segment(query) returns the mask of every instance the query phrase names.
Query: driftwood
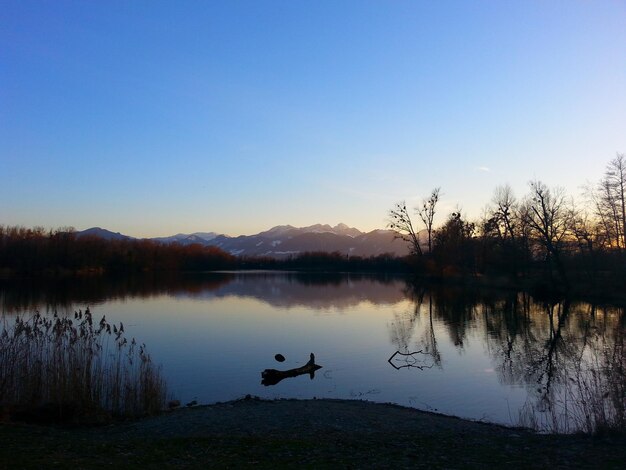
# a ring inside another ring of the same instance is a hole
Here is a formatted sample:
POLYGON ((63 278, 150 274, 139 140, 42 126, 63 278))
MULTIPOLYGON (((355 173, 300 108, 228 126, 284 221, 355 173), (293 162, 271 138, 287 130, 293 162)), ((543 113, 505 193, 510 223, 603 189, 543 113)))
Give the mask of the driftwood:
POLYGON ((312 352, 310 355, 310 360, 303 366, 296 368, 282 371, 274 369, 266 369, 261 373, 262 379, 262 384, 266 386, 274 385, 286 378, 299 376, 300 375, 309 374, 311 380, 315 377, 315 371, 323 367, 322 366, 315 364, 315 357, 312 352))
POLYGON ((419 365, 416 355, 420 354, 427 355, 421 350, 413 352, 403 353, 399 351, 394 352, 388 361, 394 368, 398 370, 402 368, 416 368, 422 370, 432 368, 434 364, 426 365, 425 364, 419 365), (405 364, 398 366, 394 362, 394 358, 397 356, 402 356, 405 358, 401 360, 405 364))

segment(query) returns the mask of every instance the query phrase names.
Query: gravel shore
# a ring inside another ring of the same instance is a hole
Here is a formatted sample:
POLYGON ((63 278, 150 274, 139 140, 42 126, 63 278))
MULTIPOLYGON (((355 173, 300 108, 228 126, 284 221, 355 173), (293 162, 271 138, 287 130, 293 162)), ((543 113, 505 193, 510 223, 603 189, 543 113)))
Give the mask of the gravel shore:
POLYGON ((626 459, 626 437, 621 434, 594 437, 578 435, 542 435, 526 430, 464 420, 389 404, 341 400, 287 400, 267 401, 250 398, 232 402, 181 409, 138 421, 97 427, 66 428, 18 425, 0 425, 0 437, 5 444, 0 451, 0 468, 64 468, 70 465, 74 468, 134 467, 151 468, 329 468, 622 468, 626 459))

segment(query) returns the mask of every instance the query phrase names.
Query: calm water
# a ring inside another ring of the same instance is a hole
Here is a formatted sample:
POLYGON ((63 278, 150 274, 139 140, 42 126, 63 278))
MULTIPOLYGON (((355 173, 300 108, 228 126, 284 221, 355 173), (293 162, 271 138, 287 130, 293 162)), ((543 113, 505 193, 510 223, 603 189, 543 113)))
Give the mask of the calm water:
POLYGON ((426 288, 409 284, 404 279, 347 275, 311 275, 287 273, 212 273, 199 276, 105 280, 99 279, 52 281, 0 281, 0 303, 5 316, 37 310, 67 312, 90 307, 96 318, 105 315, 110 322, 124 322, 127 334, 146 344, 155 362, 161 364, 171 392, 184 403, 194 399, 202 403, 230 400, 250 394, 268 398, 353 398, 400 404, 462 417, 506 424, 532 424, 545 429, 573 430, 584 427, 591 413, 624 414, 625 320, 623 309, 571 302, 550 304, 536 302, 526 294, 426 288), (304 365, 312 351, 322 367, 311 380, 308 375, 286 379, 274 386, 262 386, 260 373, 266 368, 287 369, 304 365), (273 359, 278 352, 287 358, 282 365, 273 359))

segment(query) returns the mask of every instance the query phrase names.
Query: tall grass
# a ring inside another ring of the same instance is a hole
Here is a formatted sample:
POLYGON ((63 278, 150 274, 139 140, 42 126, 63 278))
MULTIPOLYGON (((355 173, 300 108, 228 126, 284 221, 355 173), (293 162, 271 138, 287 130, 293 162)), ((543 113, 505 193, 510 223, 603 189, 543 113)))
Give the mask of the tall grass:
POLYGON ((133 337, 130 342, 124 337, 124 324, 112 325, 104 317, 96 323, 90 310, 86 309, 71 316, 60 316, 56 313, 43 315, 37 312, 28 318, 18 316, 12 323, 4 317, 0 339, 0 402, 6 414, 8 409, 18 413, 43 414, 53 412, 56 420, 79 420, 96 416, 124 417, 136 417, 157 412, 163 409, 166 397, 166 386, 159 367, 153 364, 144 344, 138 344, 133 337))
POLYGON ((618 323, 610 336, 602 334, 596 329, 585 335, 584 347, 577 353, 574 361, 564 366, 560 382, 547 389, 540 390, 536 402, 528 401, 520 413, 520 424, 541 431, 555 433, 567 433, 580 432, 588 434, 619 433, 626 433, 626 330, 618 323))

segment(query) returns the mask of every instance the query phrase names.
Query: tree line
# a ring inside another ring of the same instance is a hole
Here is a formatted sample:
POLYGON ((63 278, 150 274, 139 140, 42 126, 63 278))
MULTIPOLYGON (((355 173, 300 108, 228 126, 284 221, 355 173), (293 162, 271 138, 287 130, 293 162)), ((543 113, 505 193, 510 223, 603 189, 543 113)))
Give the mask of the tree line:
POLYGON ((19 273, 52 273, 125 272, 226 269, 233 267, 235 263, 235 257, 218 248, 198 245, 165 244, 149 240, 108 240, 95 236, 80 236, 71 228, 48 230, 40 227, 32 228, 0 226, 0 270, 19 273))
POLYGON ((529 182, 528 193, 518 199, 509 185, 497 187, 482 216, 476 220, 469 220, 458 210, 451 213, 440 227, 434 228, 433 222, 441 192, 437 187, 411 212, 404 202, 396 204, 389 212, 389 227, 398 233, 398 237, 407 242, 418 273, 441 277, 465 275, 504 275, 512 279, 533 278, 553 288, 568 289, 573 285, 597 286, 601 283, 623 286, 626 276, 626 155, 619 154, 607 164, 601 180, 585 187, 582 196, 576 199, 560 187, 550 187, 538 179, 529 182))
POLYGON ((107 240, 93 235, 80 235, 71 228, 48 230, 40 227, 32 228, 0 226, 0 272, 37 274, 88 273, 127 273, 151 271, 197 271, 239 269, 273 269, 319 271, 338 271, 355 272, 359 271, 390 272, 406 271, 408 266, 405 260, 386 254, 369 257, 348 256, 337 252, 307 252, 284 259, 261 257, 234 256, 217 247, 198 244, 163 243, 144 239, 107 240))
POLYGON ((503 278, 520 288, 526 280, 551 289, 566 290, 573 286, 604 290, 626 287, 626 156, 618 153, 607 165, 599 182, 587 186, 577 200, 558 187, 551 187, 538 180, 530 181, 527 193, 519 199, 508 185, 498 186, 480 218, 471 221, 458 210, 448 214, 441 226, 434 226, 442 190, 436 187, 416 208, 408 208, 405 203, 397 203, 389 212, 389 228, 408 244, 410 255, 401 259, 388 254, 366 258, 337 253, 305 253, 285 259, 261 257, 236 257, 216 247, 200 245, 165 244, 149 240, 107 240, 92 236, 80 236, 71 228, 47 229, 0 226, 0 272, 23 273, 181 271, 240 269, 280 269, 322 271, 410 272, 429 278, 503 278))

